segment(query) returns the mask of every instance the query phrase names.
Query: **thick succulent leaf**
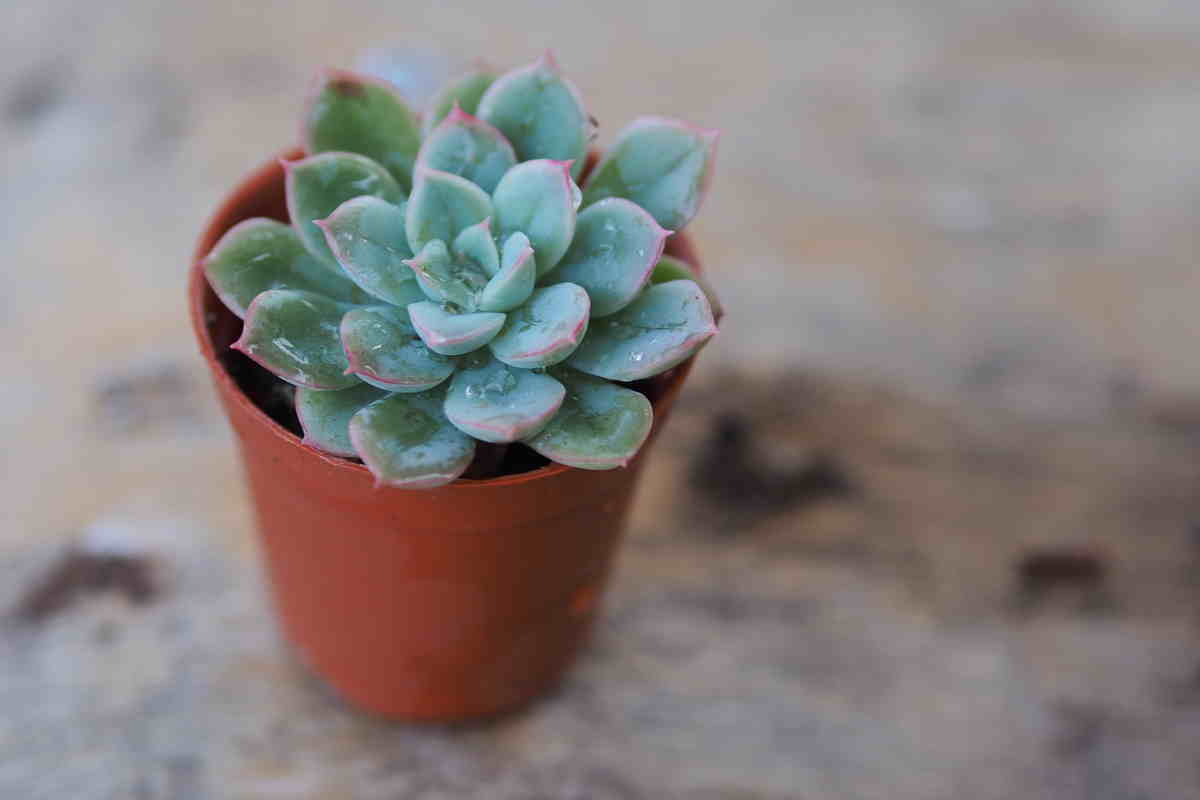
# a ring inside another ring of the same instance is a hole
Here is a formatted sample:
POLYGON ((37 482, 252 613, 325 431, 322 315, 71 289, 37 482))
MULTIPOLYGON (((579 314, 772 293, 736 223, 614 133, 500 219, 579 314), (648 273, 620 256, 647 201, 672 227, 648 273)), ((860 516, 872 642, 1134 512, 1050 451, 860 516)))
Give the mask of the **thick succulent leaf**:
POLYGON ((507 236, 501 249, 501 265, 508 265, 533 255, 531 242, 523 232, 516 232, 507 236))
POLYGON ((410 304, 408 311, 415 330, 430 350, 448 356, 464 355, 484 346, 495 337, 504 324, 505 314, 482 312, 457 314, 446 311, 440 304, 427 301, 410 304))
POLYGON ((553 280, 569 281, 582 286, 587 290, 591 300, 591 314, 593 318, 607 316, 628 305, 642 289, 662 252, 668 233, 643 209, 630 201, 620 198, 607 198, 587 208, 578 216, 575 235, 570 247, 553 275, 553 280))
POLYGON ((516 163, 516 156, 510 143, 492 126, 471 116, 455 106, 448 116, 429 134, 418 153, 417 163, 425 167, 461 176, 473 182, 489 193, 493 190, 503 174, 516 163))
POLYGON ((411 185, 413 163, 420 145, 419 121, 416 115, 404 102, 394 88, 384 82, 346 71, 329 71, 321 76, 304 118, 304 145, 309 154, 337 151, 361 154, 384 166, 405 190, 411 185))
POLYGON ((454 371, 454 361, 429 350, 422 341, 410 319, 407 309, 392 306, 373 306, 354 309, 345 314, 340 325, 340 341, 349 364, 348 369, 365 382, 385 390, 404 393, 424 391, 442 382, 454 371))
POLYGON ((292 162, 285 162, 287 207, 291 221, 306 248, 328 264, 331 270, 342 273, 326 241, 324 233, 314 222, 328 217, 344 202, 358 196, 370 195, 394 204, 404 200, 403 190, 387 170, 376 162, 357 154, 337 152, 328 152, 292 162))
POLYGON ((488 276, 496 274, 500 266, 498 250, 490 229, 490 218, 463 230, 455 239, 452 246, 452 251, 457 261, 470 263, 481 269, 488 276))
POLYGON ((525 233, 534 249, 538 275, 544 275, 557 265, 570 244, 575 232, 576 212, 580 202, 580 192, 568 172, 566 162, 536 160, 519 164, 505 174, 493 194, 498 233, 503 238, 517 232, 525 233))
POLYGON ((590 305, 587 293, 582 287, 568 283, 560 283, 552 286, 536 289, 522 307, 508 314, 503 328, 489 346, 496 357, 514 367, 529 369, 549 366, 561 362, 574 352, 587 331, 590 305))
POLYGON ((492 203, 487 194, 471 181, 457 175, 418 167, 414 189, 406 208, 406 227, 409 244, 414 253, 418 253, 431 241, 453 242, 461 231, 492 216, 492 203))
POLYGON ((565 394, 564 385, 550 376, 512 367, 485 354, 475 354, 464 359, 449 386, 444 406, 445 415, 460 430, 479 440, 496 443, 511 442, 533 435, 542 429, 560 407, 565 394))
POLYGON ((699 286, 691 281, 673 281, 649 286, 634 302, 615 314, 594 322, 586 339, 570 359, 571 367, 609 380, 632 381, 649 377, 677 365, 695 352, 715 334, 717 329, 708 302, 699 286))
POLYGON ((431 488, 452 482, 466 470, 474 457, 475 443, 447 420, 442 409, 444 391, 437 389, 416 394, 391 394, 365 407, 352 416, 349 423, 349 433, 356 452, 375 476, 378 485, 415 489, 431 488))
POLYGON ((509 311, 519 306, 528 300, 534 288, 536 277, 536 267, 533 251, 524 235, 519 233, 511 236, 505 244, 503 266, 490 280, 480 295, 479 308, 485 311, 509 311))
POLYGON ((478 70, 463 76, 449 83, 437 93, 430 104, 423 121, 423 135, 427 138, 434 129, 451 111, 456 103, 467 114, 474 114, 484 93, 495 79, 495 74, 486 70, 478 70))
POLYGON ((245 354, 279 377, 295 385, 318 389, 341 389, 357 384, 357 378, 346 374, 348 363, 341 346, 338 333, 339 323, 348 306, 311 292, 277 288, 262 293, 249 305, 241 337, 231 346, 245 354))
POLYGON ((593 128, 578 91, 560 72, 551 55, 547 53, 535 63, 500 76, 488 89, 480 100, 476 116, 497 128, 512 144, 520 161, 547 159, 574 162, 573 176, 581 174, 593 128))
POLYGON ((294 289, 314 292, 348 302, 361 302, 365 295, 348 280, 331 270, 307 251, 292 228, 275 220, 254 217, 239 223, 225 233, 205 259, 203 265, 208 281, 219 298, 237 316, 244 317, 247 309, 257 295, 269 289, 294 289))
POLYGON ((624 197, 643 207, 664 227, 673 231, 681 230, 695 215, 704 196, 714 164, 717 136, 717 131, 697 128, 675 120, 655 117, 647 117, 636 120, 619 133, 615 143, 591 172, 584 186, 585 206, 608 197, 624 197))
POLYGON ((423 295, 405 261, 412 258, 405 233, 403 204, 397 206, 375 197, 364 196, 351 199, 339 206, 330 217, 314 222, 324 233, 328 246, 347 275, 361 288, 375 297, 397 305, 404 305, 422 299, 423 295))
POLYGON ((653 411, 650 403, 641 393, 568 369, 559 369, 554 372, 566 387, 566 396, 561 408, 540 433, 527 439, 526 443, 536 451, 555 462, 584 469, 603 470, 627 465, 645 441, 652 427, 653 411))
POLYGON ((724 316, 724 309, 715 290, 710 283, 687 263, 675 257, 663 255, 651 273, 650 280, 652 284, 663 283, 676 280, 691 280, 696 282, 704 293, 710 305, 714 319, 718 321, 724 316))
POLYGON ((404 262, 410 267, 426 297, 433 302, 451 304, 471 313, 477 309, 479 296, 489 280, 487 275, 471 263, 452 261, 445 245, 441 240, 432 240, 416 258, 404 262))
POLYGON ((295 392, 295 408, 304 433, 303 442, 322 451, 335 455, 353 457, 357 455, 349 438, 348 424, 351 417, 363 407, 385 396, 386 392, 365 383, 359 383, 351 388, 330 391, 301 388, 295 392))

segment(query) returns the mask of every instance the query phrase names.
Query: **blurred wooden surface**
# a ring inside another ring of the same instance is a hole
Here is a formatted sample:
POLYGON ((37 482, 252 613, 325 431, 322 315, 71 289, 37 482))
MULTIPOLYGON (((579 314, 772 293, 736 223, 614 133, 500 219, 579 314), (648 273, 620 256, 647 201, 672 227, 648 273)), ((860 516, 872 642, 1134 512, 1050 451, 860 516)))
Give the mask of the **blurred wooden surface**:
POLYGON ((0 308, 2 524, 0 533, 0 797, 41 798, 874 798, 1182 798, 1200 795, 1200 359, 1195 358, 1200 109, 1195 103, 1200 5, 1172 0, 749 2, 714 9, 684 2, 576 4, 263 3, 11 3, 0 31, 0 236, 7 248, 0 308), (552 46, 601 121, 601 142, 637 113, 663 112, 724 129, 716 185, 693 229, 730 313, 649 473, 600 631, 559 696, 488 727, 428 731, 355 717, 305 676, 276 637, 230 440, 196 362, 183 315, 183 278, 194 235, 227 185, 292 139, 300 94, 315 64, 350 65, 369 46, 411 46, 425 76, 478 55, 508 66, 552 46), (732 485, 705 475, 708 463, 743 463, 732 485), (78 541, 100 560, 61 562, 78 541))

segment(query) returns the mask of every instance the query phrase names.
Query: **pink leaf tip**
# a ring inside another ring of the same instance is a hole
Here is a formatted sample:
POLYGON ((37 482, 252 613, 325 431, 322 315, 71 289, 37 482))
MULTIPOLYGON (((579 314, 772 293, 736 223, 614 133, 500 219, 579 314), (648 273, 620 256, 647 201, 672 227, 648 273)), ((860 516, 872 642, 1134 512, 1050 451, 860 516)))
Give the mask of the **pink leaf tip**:
POLYGON ((552 49, 546 49, 539 58, 536 63, 536 67, 547 71, 553 74, 558 75, 561 69, 552 49))
POLYGON ((468 124, 477 123, 478 119, 472 115, 462 110, 457 99, 453 103, 452 107, 450 111, 443 120, 441 124, 454 123, 463 123, 468 124))

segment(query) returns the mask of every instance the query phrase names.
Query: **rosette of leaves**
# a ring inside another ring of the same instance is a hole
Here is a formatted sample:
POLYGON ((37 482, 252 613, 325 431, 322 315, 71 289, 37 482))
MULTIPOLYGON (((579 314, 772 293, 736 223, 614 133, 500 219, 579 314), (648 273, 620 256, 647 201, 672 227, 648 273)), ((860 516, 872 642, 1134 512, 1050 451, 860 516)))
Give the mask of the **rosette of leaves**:
POLYGON ((235 348, 297 388, 294 401, 306 443, 330 454, 361 458, 381 484, 421 489, 454 481, 471 464, 477 442, 521 442, 553 461, 590 470, 623 466, 634 456, 651 430, 652 405, 627 384, 668 370, 696 352, 716 332, 711 294, 684 263, 662 257, 665 239, 694 216, 711 170, 716 134, 659 118, 644 118, 625 128, 580 189, 577 185, 593 129, 578 93, 548 57, 498 77, 480 71, 455 82, 438 95, 423 122, 389 86, 347 72, 323 75, 304 117, 305 158, 284 164, 290 225, 263 218, 246 220, 227 232, 203 263, 210 283, 226 306, 245 321, 235 348))

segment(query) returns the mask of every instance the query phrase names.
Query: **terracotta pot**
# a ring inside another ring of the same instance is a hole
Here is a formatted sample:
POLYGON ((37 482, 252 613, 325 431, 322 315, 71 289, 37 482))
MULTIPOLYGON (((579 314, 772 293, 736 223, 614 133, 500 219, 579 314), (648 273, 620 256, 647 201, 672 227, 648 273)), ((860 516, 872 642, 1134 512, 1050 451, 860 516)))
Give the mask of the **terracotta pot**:
MULTIPOLYGON (((199 240, 190 273, 190 313, 196 336, 238 440, 256 513, 266 567, 283 629, 303 660, 351 703, 381 715, 426 720, 450 720, 511 710, 547 690, 570 664, 595 615, 648 444, 629 468, 592 473, 553 464, 525 473, 485 480, 461 480, 434 490, 377 489, 368 470, 356 461, 329 456, 306 446, 247 397, 227 368, 242 356, 228 349, 242 326, 209 289, 199 263, 225 231, 243 219, 261 215, 286 221, 282 168, 274 160, 248 176, 221 204, 199 240)), ((690 367, 689 361, 646 387, 655 407, 655 432, 661 427, 690 367)), ((673 253, 696 263, 687 239, 677 236, 671 241, 673 253)))

